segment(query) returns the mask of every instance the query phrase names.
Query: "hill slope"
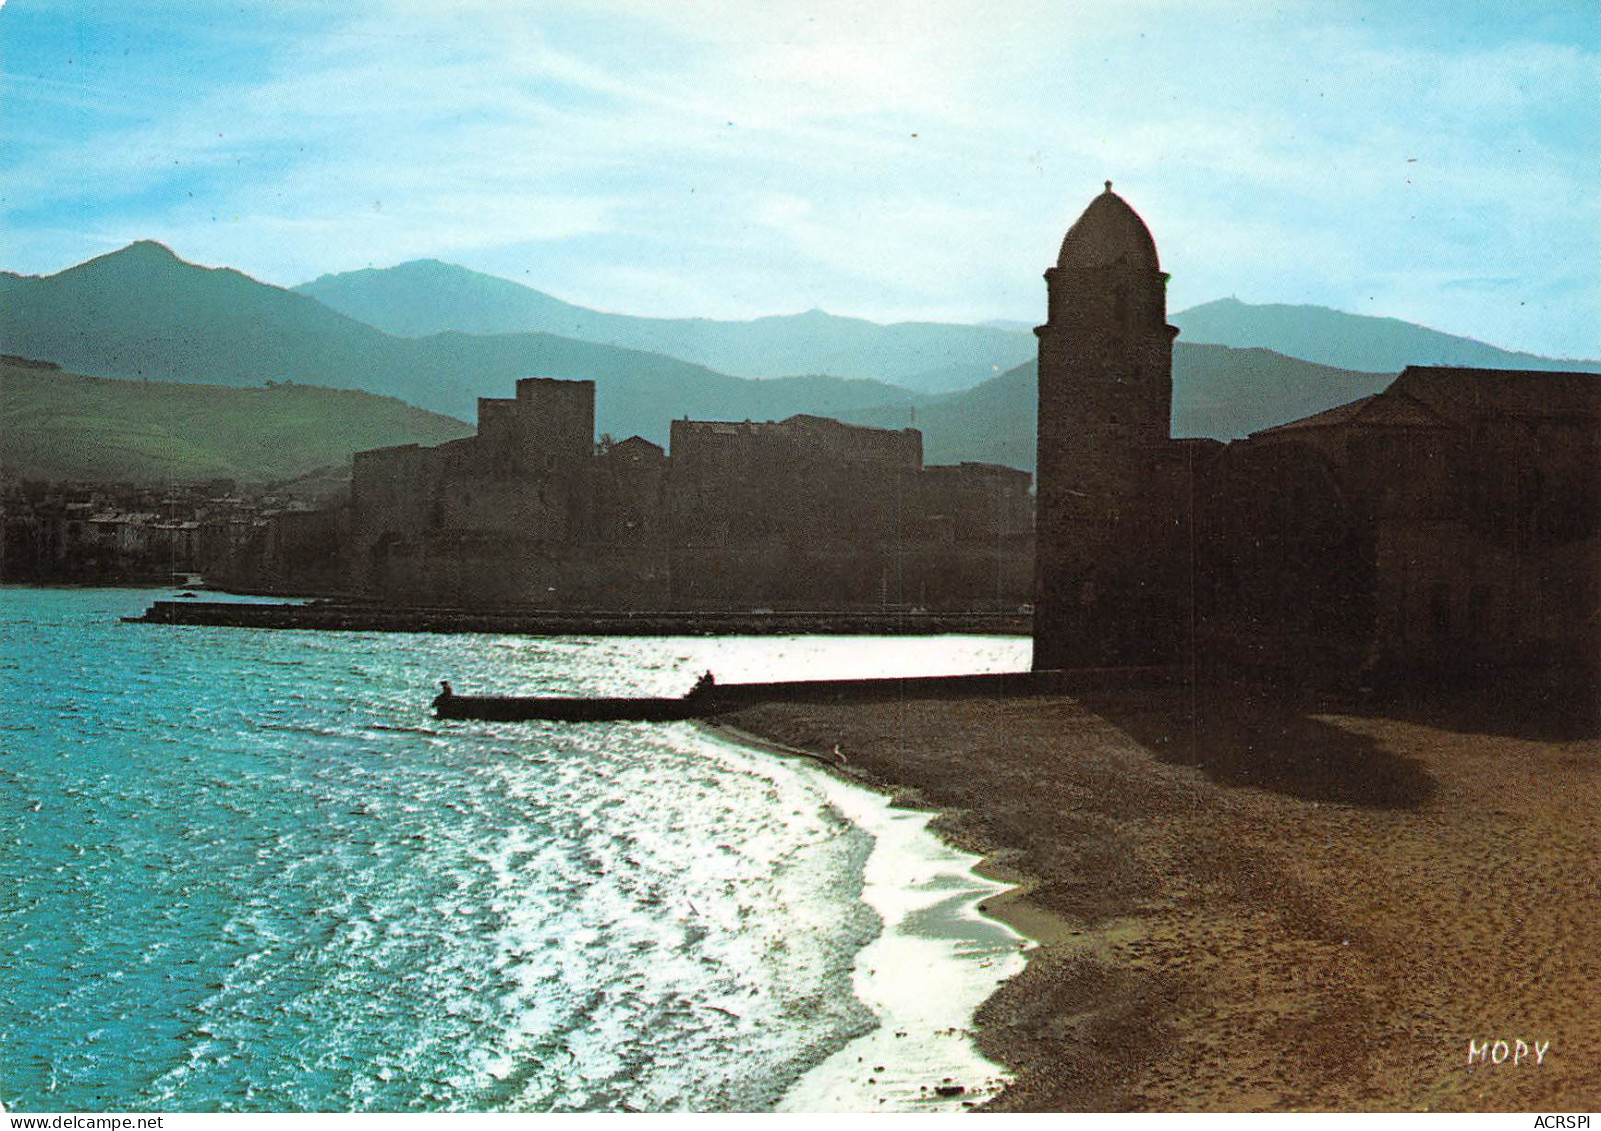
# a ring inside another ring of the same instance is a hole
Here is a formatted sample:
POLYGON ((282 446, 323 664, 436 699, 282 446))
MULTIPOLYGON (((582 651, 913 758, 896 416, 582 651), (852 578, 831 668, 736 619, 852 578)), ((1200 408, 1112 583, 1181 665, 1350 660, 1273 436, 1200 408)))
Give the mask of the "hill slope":
POLYGON ((95 378, 0 358, 0 469, 13 478, 145 483, 230 478, 250 483, 296 478, 320 468, 347 463, 353 451, 402 443, 436 444, 473 433, 462 421, 413 408, 398 400, 359 392, 298 385, 246 388, 95 378))
POLYGON ((392 267, 325 276, 293 289, 393 336, 423 336, 451 330, 474 334, 540 332, 662 354, 735 375, 760 379, 805 372, 881 380, 925 392, 942 392, 964 387, 1028 360, 1037 348, 1028 328, 924 323, 881 324, 814 311, 737 323, 702 319, 654 319, 599 312, 565 302, 517 283, 434 260, 419 260, 392 267))
POLYGON ((909 395, 883 383, 814 377, 752 382, 664 356, 543 334, 476 336, 452 332, 419 339, 397 338, 334 312, 310 297, 258 282, 236 271, 188 265, 163 246, 145 241, 44 278, 0 273, 0 352, 55 361, 72 370, 100 376, 252 386, 276 380, 371 391, 460 418, 475 419, 477 396, 510 396, 517 377, 589 378, 597 381, 597 428, 621 436, 636 432, 664 442, 670 419, 686 413, 703 418, 770 418, 806 411, 829 415, 909 395))
POLYGON ((1258 347, 1330 366, 1374 372, 1398 372, 1408 365, 1445 365, 1469 367, 1601 372, 1601 361, 1556 359, 1507 350, 1391 318, 1356 315, 1317 306, 1272 304, 1254 305, 1230 298, 1207 303, 1172 315, 1170 321, 1181 329, 1184 341, 1245 348, 1258 347))
MULTIPOLYGON (((1342 404, 1388 387, 1396 375, 1361 373, 1321 366, 1265 351, 1179 343, 1175 349, 1172 433, 1178 437, 1235 438, 1342 404)), ((974 388, 915 406, 915 426, 924 431, 926 460, 930 463, 951 463, 969 460, 998 463, 1033 470, 1036 458, 1037 378, 1035 363, 1029 362, 974 388)), ((913 406, 901 403, 848 414, 846 420, 883 427, 907 427, 913 406)))

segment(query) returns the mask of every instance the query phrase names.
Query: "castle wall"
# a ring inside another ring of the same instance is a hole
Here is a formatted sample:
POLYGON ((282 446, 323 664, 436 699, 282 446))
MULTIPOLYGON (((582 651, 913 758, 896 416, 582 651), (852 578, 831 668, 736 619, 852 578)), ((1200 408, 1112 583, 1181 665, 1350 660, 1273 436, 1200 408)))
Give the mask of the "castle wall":
POLYGON ((1029 489, 1032 477, 1029 473, 998 465, 969 462, 952 466, 935 465, 924 468, 918 480, 918 508, 926 523, 939 525, 938 539, 953 542, 994 545, 1008 538, 1031 534, 1033 526, 1033 502, 1029 489))
POLYGON ((347 568, 351 587, 376 594, 421 600, 471 599, 485 603, 542 602, 573 588, 571 579, 546 561, 591 533, 594 383, 529 378, 518 381, 516 398, 480 398, 478 435, 431 448, 409 446, 358 453, 353 460, 351 522, 347 568))
POLYGON ((779 422, 673 422, 673 455, 636 436, 597 451, 592 442, 593 384, 532 379, 518 382, 518 397, 481 399, 478 436, 428 449, 401 448, 361 454, 355 461, 349 567, 353 587, 378 597, 443 604, 506 604, 649 608, 833 608, 911 604, 1014 609, 1029 598, 1029 474, 980 463, 924 472, 921 433, 856 427, 805 414, 779 422))
POLYGON ((922 455, 921 434, 909 429, 897 432, 855 427, 820 418, 800 416, 778 423, 673 421, 668 517, 675 537, 684 545, 731 548, 769 541, 804 544, 816 541, 856 544, 903 540, 915 524, 916 490, 922 455))

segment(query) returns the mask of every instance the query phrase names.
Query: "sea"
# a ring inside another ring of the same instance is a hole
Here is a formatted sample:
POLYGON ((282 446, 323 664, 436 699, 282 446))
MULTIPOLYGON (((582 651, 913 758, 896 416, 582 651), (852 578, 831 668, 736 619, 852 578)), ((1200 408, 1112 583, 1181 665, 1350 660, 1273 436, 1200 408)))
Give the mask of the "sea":
POLYGON ((1002 637, 580 638, 281 631, 126 624, 164 590, 0 588, 0 1102, 11 1111, 560 1111, 961 1110, 1005 1083, 969 1033, 974 1007, 1022 965, 1028 942, 975 908, 999 887, 926 830, 931 814, 895 807, 811 762, 747 747, 693 724, 451 722, 433 720, 428 706, 442 678, 463 694, 682 694, 707 669, 721 681, 1016 670, 1027 666, 1027 641, 1002 637))

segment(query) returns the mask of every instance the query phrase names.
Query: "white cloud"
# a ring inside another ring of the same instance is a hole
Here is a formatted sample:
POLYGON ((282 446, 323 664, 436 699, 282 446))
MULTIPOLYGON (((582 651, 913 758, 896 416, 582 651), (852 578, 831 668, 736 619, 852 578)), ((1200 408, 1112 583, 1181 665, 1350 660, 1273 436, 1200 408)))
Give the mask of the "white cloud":
MULTIPOLYGON (((1594 262, 1593 125, 1593 48, 1486 37, 1467 46, 1375 33, 1340 14, 1209 4, 823 2, 793 5, 607 0, 583 4, 392 2, 315 33, 275 40, 270 67, 246 80, 220 74, 197 95, 131 126, 125 113, 53 146, 42 141, 6 173, 8 205, 53 197, 62 208, 12 247, 79 249, 53 236, 70 208, 89 218, 77 243, 114 232, 168 239, 180 252, 288 283, 326 271, 429 255, 488 263, 560 264, 561 276, 519 279, 617 310, 629 294, 656 313, 729 315, 815 306, 876 317, 1035 315, 1042 270, 1067 224, 1109 176, 1152 223, 1178 299, 1194 303, 1224 293, 1320 302, 1394 301, 1404 316, 1508 327, 1531 349, 1599 351, 1574 303, 1593 296, 1574 266, 1594 262), (1564 279, 1539 320, 1506 316, 1497 295, 1448 287, 1449 279, 1514 278, 1529 292, 1564 279), (576 248, 611 261, 580 263, 576 248)), ((99 99, 105 92, 68 90, 50 96, 99 99)))

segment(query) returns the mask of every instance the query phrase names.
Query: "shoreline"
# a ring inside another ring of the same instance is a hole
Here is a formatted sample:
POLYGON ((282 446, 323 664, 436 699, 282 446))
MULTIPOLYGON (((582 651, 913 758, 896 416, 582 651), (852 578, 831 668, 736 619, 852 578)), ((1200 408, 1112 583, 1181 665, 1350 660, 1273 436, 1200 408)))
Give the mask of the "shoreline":
MULTIPOLYGON (((970 870, 980 877, 1002 886, 1001 890, 984 898, 977 910, 1000 923, 1037 948, 1080 935, 1069 919, 1038 904, 1030 897, 1042 881, 1009 865, 1006 860, 1014 851, 1003 847, 980 852, 958 846, 935 828, 929 829, 941 842, 978 858, 970 870)), ((877 779, 852 772, 848 762, 839 761, 832 755, 788 745, 717 719, 695 719, 696 725, 719 738, 754 750, 815 763, 847 783, 886 798, 890 806, 928 813, 931 827, 945 814, 910 790, 895 790, 877 779)))
POLYGON ((779 753, 843 751, 850 781, 937 813, 929 828, 1012 888, 983 900, 983 912, 1038 940, 1023 971, 986 999, 974 1018, 979 1048, 1014 1075, 989 1110, 1515 1110, 1592 1107, 1598 1094, 1588 1069, 1601 1060, 1601 943, 1592 928, 1601 912, 1601 836, 1588 813, 1601 781, 1601 744, 1593 729, 1576 731, 1524 714, 1517 705, 1311 703, 1242 688, 1206 688, 1195 705, 1174 689, 980 701, 769 704, 734 712, 726 726, 779 753), (1538 1070, 1467 1064, 1469 1040, 1550 1041, 1550 1053, 1538 1070))
POLYGON ((819 1113, 961 1111, 991 1099, 1007 1081, 1007 1070, 984 1053, 972 1036, 975 1013, 1006 979, 1023 968, 1031 942, 977 908, 1001 887, 976 873, 974 856, 951 848, 927 829, 933 813, 900 807, 891 799, 837 775, 815 771, 810 774, 841 816, 873 838, 873 849, 864 863, 860 899, 879 918, 880 932, 853 957, 850 992, 879 1022, 801 1075, 773 1108, 774 1112, 819 1113))
MULTIPOLYGON (((1025 942, 1019 951, 1025 965, 1002 981, 970 1014, 967 1023, 976 1044, 1003 1073, 999 1087, 982 1097, 986 1102, 1000 1098, 1016 1077, 1017 1067, 984 1050, 979 1038, 983 1025, 980 1016, 985 1006, 998 997, 1006 981, 1023 973, 1047 948, 1084 940, 1086 936, 1069 918, 1044 907, 1031 897, 1043 881, 1007 863, 1017 850, 1006 847, 992 847, 985 851, 969 851, 976 858, 970 869, 972 873, 1001 887, 975 903, 974 911, 1006 927, 1025 942)), ((838 754, 810 750, 716 719, 696 719, 697 727, 724 740, 760 752, 815 764, 835 779, 885 798, 887 806, 928 814, 928 832, 945 845, 961 851, 948 834, 934 827, 945 814, 913 789, 894 788, 890 782, 854 771, 838 754)), ((834 1055, 840 1056, 860 1043, 860 1037, 834 1055)), ((794 1085, 785 1095, 785 1101, 796 1090, 794 1085)), ((807 1076, 824 1066, 819 1065, 808 1071, 807 1076)), ((786 1110, 783 1101, 776 1110, 786 1110)))
POLYGON ((815 766, 833 805, 876 840, 861 898, 881 919, 881 934, 859 954, 853 977, 855 994, 881 1020, 879 1025, 804 1072, 787 1090, 773 1111, 874 1111, 893 1100, 901 1111, 964 1110, 992 1100, 1004 1090, 1011 1070, 984 1052, 977 1039, 978 1010, 1047 943, 1073 932, 1070 923, 1027 902, 1031 881, 1007 868, 994 854, 982 855, 959 849, 931 827, 943 814, 904 794, 896 795, 856 773, 833 755, 791 746, 726 723, 697 719, 698 730, 749 751, 798 760, 815 766), (884 1009, 895 988, 880 987, 877 964, 888 968, 894 965, 892 933, 906 926, 907 915, 891 921, 885 913, 885 892, 874 896, 873 888, 896 887, 900 903, 919 885, 904 865, 875 886, 870 875, 890 857, 907 853, 905 832, 889 843, 898 821, 929 837, 946 850, 947 862, 969 876, 969 890, 960 910, 1010 936, 1004 952, 980 965, 989 970, 998 959, 1010 960, 958 1013, 959 1022, 938 1029, 939 1045, 953 1039, 969 1042, 981 1079, 945 1075, 956 1068, 908 1072, 903 1065, 909 1054, 921 1067, 936 1048, 901 1047, 901 1041, 915 1038, 907 1010, 884 1009), (847 790, 874 801, 853 803, 841 794, 847 790), (942 1096, 934 1091, 940 1085, 955 1089, 942 1096))

